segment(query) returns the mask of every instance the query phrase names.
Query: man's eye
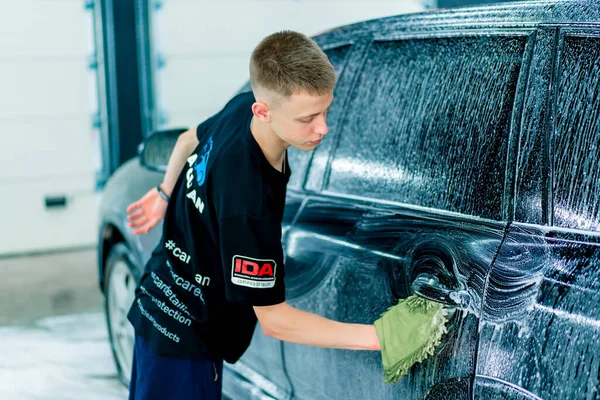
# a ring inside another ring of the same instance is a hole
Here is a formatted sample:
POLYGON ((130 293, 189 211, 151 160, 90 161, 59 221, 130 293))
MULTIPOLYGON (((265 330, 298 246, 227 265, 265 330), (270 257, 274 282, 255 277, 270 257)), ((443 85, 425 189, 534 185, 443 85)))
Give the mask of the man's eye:
POLYGON ((313 118, 309 118, 311 119, 307 119, 299 120, 304 123, 308 123, 312 122, 313 118))

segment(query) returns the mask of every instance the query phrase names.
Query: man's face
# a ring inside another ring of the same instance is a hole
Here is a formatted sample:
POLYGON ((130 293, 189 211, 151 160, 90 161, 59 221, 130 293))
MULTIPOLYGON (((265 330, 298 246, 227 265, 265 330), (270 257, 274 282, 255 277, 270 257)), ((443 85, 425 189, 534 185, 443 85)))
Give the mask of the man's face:
POLYGON ((307 151, 314 150, 328 132, 326 117, 333 100, 333 95, 330 93, 323 95, 312 95, 304 93, 294 94, 282 100, 278 106, 270 110, 271 122, 271 126, 273 130, 282 141, 300 150, 307 151))

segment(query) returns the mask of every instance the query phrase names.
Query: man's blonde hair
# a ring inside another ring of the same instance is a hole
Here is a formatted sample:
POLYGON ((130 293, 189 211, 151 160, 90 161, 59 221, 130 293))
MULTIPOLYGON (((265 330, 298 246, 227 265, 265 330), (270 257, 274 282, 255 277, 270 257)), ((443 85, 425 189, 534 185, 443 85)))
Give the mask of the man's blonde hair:
POLYGON ((311 95, 322 95, 332 92, 335 86, 335 72, 326 55, 313 40, 300 33, 292 31, 281 31, 265 37, 253 50, 250 61, 250 82, 255 96, 264 89, 281 97, 287 97, 296 93, 307 93, 311 95))

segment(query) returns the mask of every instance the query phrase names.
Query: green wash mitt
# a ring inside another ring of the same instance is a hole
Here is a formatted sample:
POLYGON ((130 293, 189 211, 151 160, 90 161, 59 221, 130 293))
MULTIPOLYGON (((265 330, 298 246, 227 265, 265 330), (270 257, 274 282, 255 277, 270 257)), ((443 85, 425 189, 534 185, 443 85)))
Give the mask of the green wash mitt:
POLYGON ((408 373, 409 369, 416 363, 421 362, 434 352, 435 347, 440 344, 442 335, 446 332, 446 324, 449 312, 439 303, 431 301, 413 294, 405 299, 400 300, 397 305, 391 307, 374 323, 381 346, 382 360, 384 372, 385 383, 395 383, 403 376, 408 373))

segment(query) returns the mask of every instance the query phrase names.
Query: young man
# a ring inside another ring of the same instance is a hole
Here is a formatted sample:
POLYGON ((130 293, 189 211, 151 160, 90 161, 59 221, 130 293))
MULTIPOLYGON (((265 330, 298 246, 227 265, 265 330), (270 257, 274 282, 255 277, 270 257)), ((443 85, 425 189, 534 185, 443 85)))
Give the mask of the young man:
POLYGON ((237 95, 218 113, 193 129, 182 134, 176 143, 162 184, 128 207, 129 218, 135 234, 147 233, 164 216, 163 236, 147 265, 128 316, 136 332, 130 399, 220 399, 222 361, 235 362, 249 346, 257 318, 265 334, 280 340, 314 346, 362 350, 380 350, 375 326, 336 322, 292 307, 285 302, 283 251, 281 244, 281 225, 287 183, 291 172, 286 157, 286 150, 290 145, 304 151, 314 150, 327 133, 326 114, 333 100, 335 73, 326 56, 312 40, 296 32, 284 31, 266 37, 253 51, 250 63, 251 92, 237 95))

